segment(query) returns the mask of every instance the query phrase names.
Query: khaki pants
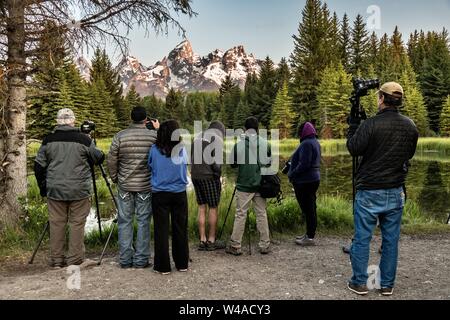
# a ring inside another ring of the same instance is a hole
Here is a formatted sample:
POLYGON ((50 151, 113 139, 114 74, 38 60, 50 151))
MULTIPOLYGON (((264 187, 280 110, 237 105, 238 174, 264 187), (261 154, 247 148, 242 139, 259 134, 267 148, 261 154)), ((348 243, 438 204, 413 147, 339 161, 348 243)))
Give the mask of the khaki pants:
POLYGON ((84 230, 87 216, 89 215, 91 207, 91 200, 89 198, 78 201, 57 201, 48 199, 48 205, 50 228, 50 254, 51 264, 63 264, 67 262, 68 265, 77 264, 81 264, 84 260, 85 251, 84 242, 84 230), (66 226, 68 222, 70 230, 67 261, 65 261, 65 244, 66 226))
POLYGON ((262 198, 259 193, 248 193, 237 191, 236 194, 236 202, 237 206, 233 232, 231 238, 231 246, 237 249, 241 249, 242 238, 245 230, 245 226, 247 218, 247 213, 250 207, 252 200, 256 216, 257 228, 259 232, 260 236, 259 249, 267 249, 270 245, 270 238, 266 207, 266 199, 262 198))

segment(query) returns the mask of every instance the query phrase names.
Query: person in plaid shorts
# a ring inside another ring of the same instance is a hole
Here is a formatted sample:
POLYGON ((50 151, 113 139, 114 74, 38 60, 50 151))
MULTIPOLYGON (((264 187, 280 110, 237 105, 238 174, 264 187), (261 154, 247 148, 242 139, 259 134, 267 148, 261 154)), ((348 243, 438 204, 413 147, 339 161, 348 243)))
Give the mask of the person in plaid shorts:
POLYGON ((225 135, 225 126, 219 121, 213 121, 206 132, 196 137, 192 145, 191 160, 191 175, 196 195, 197 202, 199 206, 198 211, 198 223, 200 239, 199 251, 212 251, 225 248, 225 244, 216 240, 216 233, 218 217, 218 207, 220 202, 221 192, 221 165, 216 162, 215 155, 221 156, 223 154, 217 150, 223 150, 223 138, 225 135), (208 210, 209 233, 207 238, 206 231, 206 214, 208 210), (211 150, 208 155, 206 150, 211 150))

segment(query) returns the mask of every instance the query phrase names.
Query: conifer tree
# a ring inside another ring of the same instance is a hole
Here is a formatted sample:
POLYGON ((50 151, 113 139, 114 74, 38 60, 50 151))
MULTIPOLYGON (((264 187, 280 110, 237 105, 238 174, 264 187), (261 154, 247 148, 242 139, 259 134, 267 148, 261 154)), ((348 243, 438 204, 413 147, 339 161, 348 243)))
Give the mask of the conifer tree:
POLYGON ((273 107, 270 126, 271 129, 280 129, 280 139, 286 139, 289 137, 294 121, 296 117, 292 109, 292 100, 288 93, 288 85, 286 81, 279 91, 276 97, 273 107))
POLYGON ((320 120, 318 126, 322 138, 328 139, 333 138, 344 138, 348 127, 346 120, 348 116, 349 110, 348 102, 353 88, 351 80, 351 75, 345 72, 344 66, 340 63, 336 66, 331 66, 326 68, 323 73, 318 92, 319 113, 318 117, 320 120))
POLYGON ((317 99, 317 87, 320 83, 321 73, 329 63, 332 55, 326 50, 327 46, 327 23, 325 23, 323 7, 320 0, 307 0, 304 8, 302 12, 302 19, 298 28, 298 34, 293 36, 294 40, 294 50, 290 58, 293 77, 291 88, 295 112, 296 112, 301 120, 315 120, 312 115, 316 115, 318 106, 317 99))
POLYGON ((449 95, 446 100, 442 111, 440 126, 440 132, 442 136, 446 137, 450 137, 450 95, 449 95))
POLYGON ((166 98, 165 107, 163 113, 163 118, 167 120, 174 119, 182 123, 184 119, 184 101, 182 92, 176 90, 171 88, 166 98))
POLYGON ((347 14, 345 13, 342 21, 342 25, 341 29, 339 42, 340 46, 340 50, 339 51, 341 58, 341 62, 343 65, 346 71, 349 72, 350 70, 350 55, 351 35, 350 24, 349 19, 347 14))
POLYGON ((351 31, 352 36, 351 47, 351 70, 352 74, 356 74, 359 69, 363 74, 367 72, 367 61, 370 47, 369 46, 369 40, 368 33, 364 19, 362 15, 358 14, 354 23, 353 27, 351 31))
POLYGON ((291 76, 289 66, 286 59, 282 58, 279 63, 278 68, 276 71, 276 75, 277 81, 276 79, 277 87, 276 85, 277 91, 277 92, 283 87, 284 83, 289 83, 291 79, 291 76))
POLYGON ((270 120, 272 112, 272 108, 277 92, 277 71, 275 70, 273 61, 267 56, 262 64, 260 74, 257 83, 258 88, 257 103, 253 106, 254 114, 258 119, 260 121, 261 127, 268 128, 270 124, 270 120))
POLYGON ((244 127, 245 121, 251 114, 249 107, 245 99, 241 99, 239 103, 235 112, 233 124, 233 128, 235 129, 239 129, 244 127))

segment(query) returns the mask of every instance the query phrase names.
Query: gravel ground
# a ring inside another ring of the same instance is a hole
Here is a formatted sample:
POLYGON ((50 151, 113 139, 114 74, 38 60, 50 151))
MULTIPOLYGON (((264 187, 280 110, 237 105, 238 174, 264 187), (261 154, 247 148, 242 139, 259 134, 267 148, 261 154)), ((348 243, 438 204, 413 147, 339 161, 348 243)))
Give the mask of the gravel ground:
MULTIPOLYGON (((3 258, 0 262, 0 299, 151 299, 236 300, 246 299, 301 300, 331 299, 335 300, 368 299, 384 299, 375 291, 362 298, 356 296, 346 289, 346 283, 351 275, 351 268, 348 256, 342 253, 341 248, 347 239, 336 237, 318 238, 318 246, 310 248, 300 248, 290 241, 283 241, 273 247, 273 253, 264 257, 255 251, 250 255, 246 246, 242 257, 232 257, 221 251, 209 253, 196 251, 194 246, 190 247, 192 262, 188 273, 175 272, 167 276, 156 274, 151 269, 139 270, 123 270, 118 268, 115 257, 109 255, 100 267, 94 266, 81 269, 81 288, 77 290, 69 290, 66 283, 71 279, 67 269, 52 270, 45 265, 45 252, 40 252, 35 264, 31 266, 26 264, 26 256, 21 259, 13 259, 3 258)), ((450 300, 450 235, 438 236, 402 237, 396 291, 392 299, 437 299, 450 300)), ((377 250, 381 242, 379 237, 375 237, 372 244, 371 263, 378 264, 379 257, 377 250)))

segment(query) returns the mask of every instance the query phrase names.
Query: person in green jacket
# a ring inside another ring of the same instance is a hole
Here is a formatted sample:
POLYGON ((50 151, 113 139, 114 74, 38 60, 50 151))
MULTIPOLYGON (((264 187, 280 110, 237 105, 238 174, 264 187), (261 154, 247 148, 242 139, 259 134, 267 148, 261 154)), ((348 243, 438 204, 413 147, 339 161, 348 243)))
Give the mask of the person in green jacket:
POLYGON ((232 155, 232 167, 237 168, 238 172, 236 187, 236 213, 233 231, 230 242, 226 250, 227 253, 238 256, 242 254, 241 245, 247 217, 247 213, 252 202, 256 214, 257 224, 257 228, 260 234, 259 250, 261 254, 268 254, 270 251, 270 236, 266 208, 266 199, 262 198, 259 192, 261 181, 261 168, 270 166, 271 160, 271 156, 270 145, 262 138, 258 136, 258 119, 251 117, 245 121, 245 134, 239 142, 234 147, 232 155))

